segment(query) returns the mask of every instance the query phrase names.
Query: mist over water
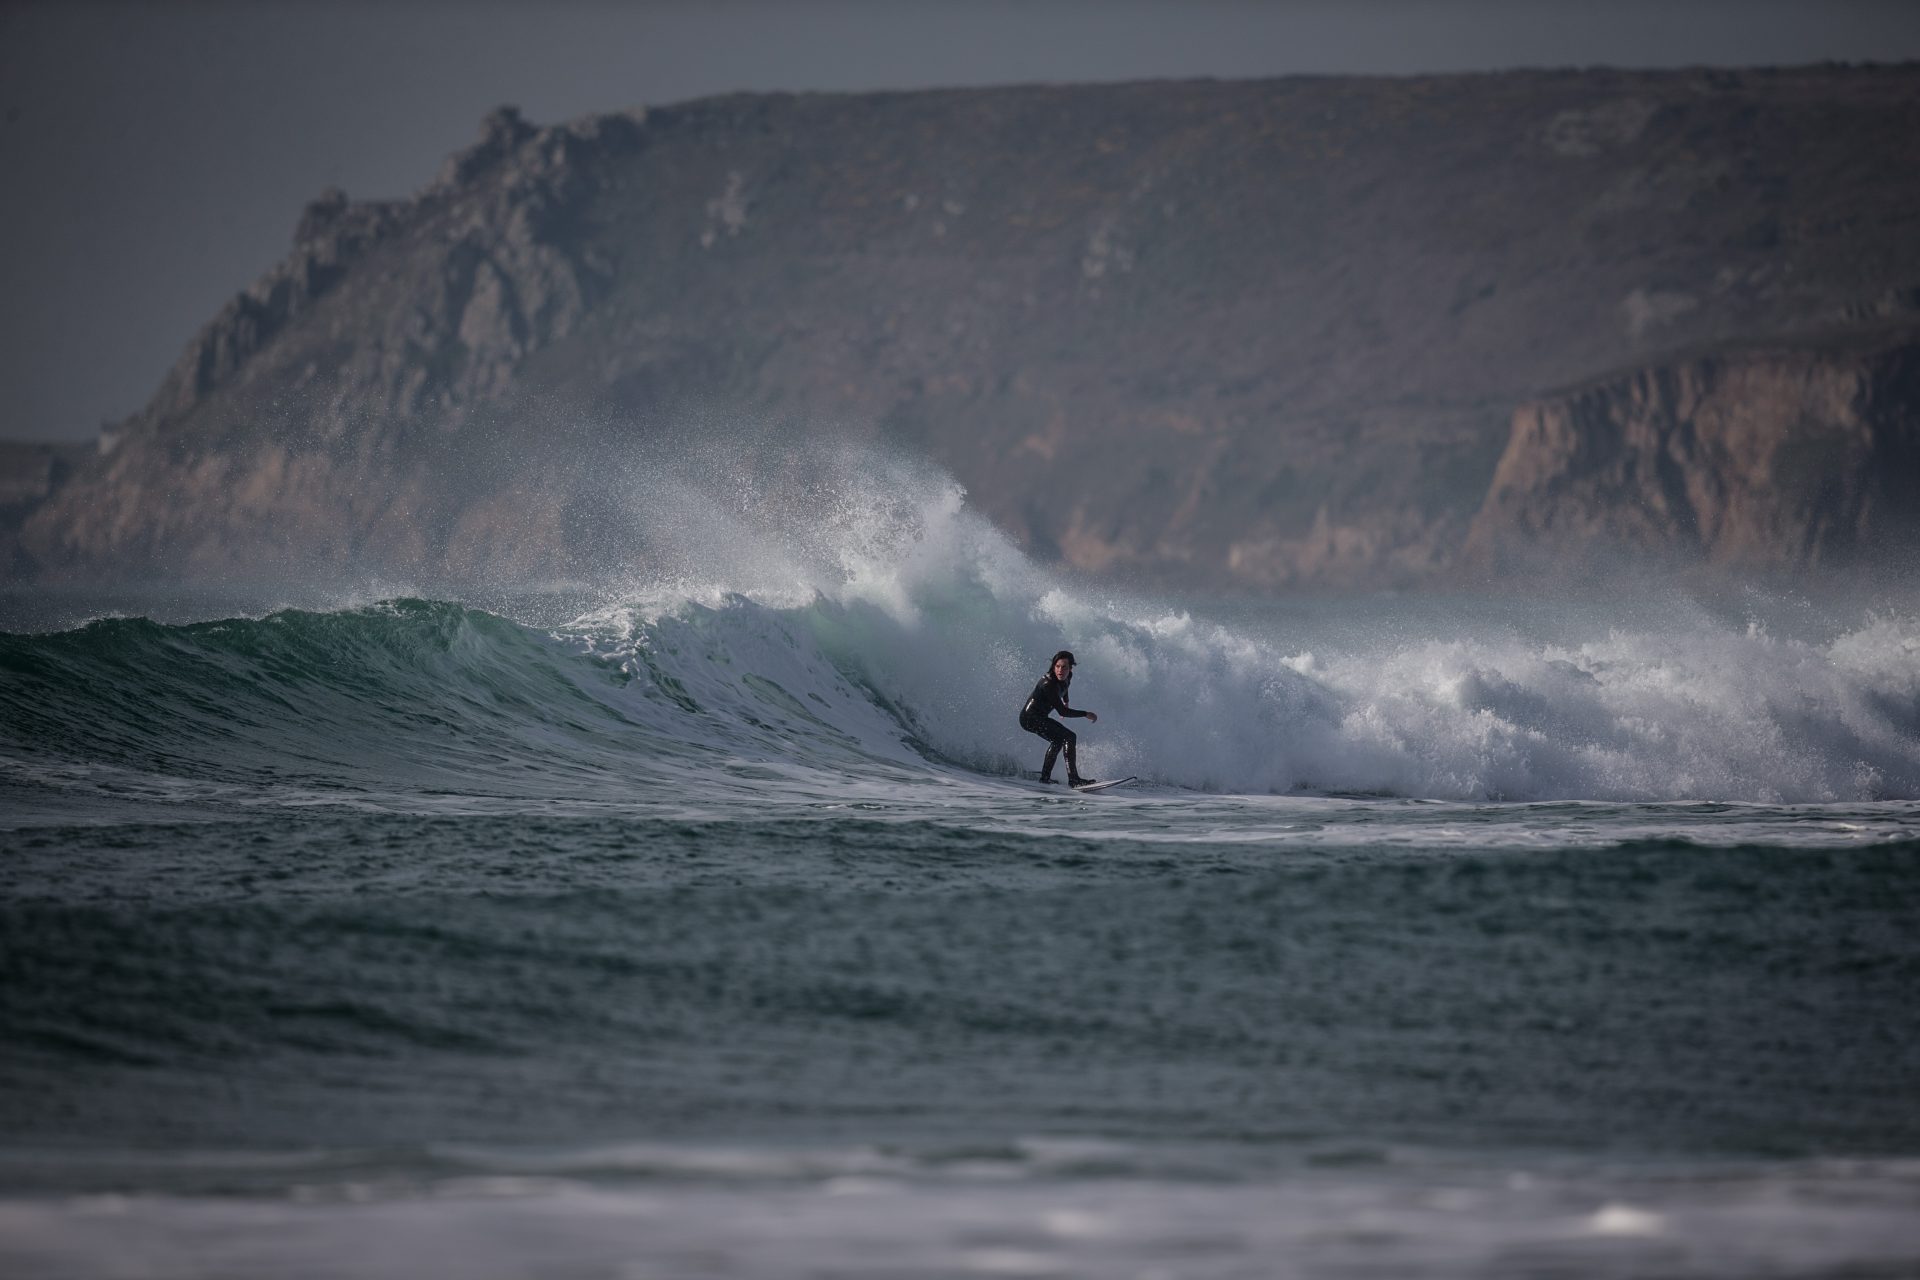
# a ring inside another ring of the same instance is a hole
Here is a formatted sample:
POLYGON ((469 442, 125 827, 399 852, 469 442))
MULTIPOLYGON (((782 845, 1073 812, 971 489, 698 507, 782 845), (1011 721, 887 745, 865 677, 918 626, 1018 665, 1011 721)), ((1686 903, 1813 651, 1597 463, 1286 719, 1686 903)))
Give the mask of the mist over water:
POLYGON ((1920 1264, 1920 1041, 1910 994, 1920 974, 1920 611, 1896 595, 1830 605, 1782 592, 1205 600, 1091 584, 1034 564, 927 465, 858 448, 785 453, 709 444, 604 475, 603 577, 562 583, 308 585, 11 603, 0 671, 0 1261, 19 1274, 100 1274, 133 1257, 170 1276, 230 1267, 279 1274, 407 1274, 443 1255, 463 1274, 834 1274, 1606 1274, 1795 1275, 1920 1264), (1049 654, 1074 649, 1084 770, 1142 782, 1095 798, 1028 782, 1043 748, 1014 718, 1049 654))
MULTIPOLYGON (((108 620, 66 635, 14 639, 16 651, 62 662, 70 687, 34 693, 79 708, 151 684, 191 702, 201 679, 228 681, 237 706, 287 696, 257 664, 297 662, 320 725, 350 741, 355 715, 392 719, 356 685, 374 679, 410 705, 473 718, 479 701, 518 697, 518 712, 490 708, 534 763, 546 752, 556 689, 614 722, 638 721, 675 755, 736 750, 794 764, 846 769, 848 749, 917 769, 932 762, 1000 776, 1031 766, 1036 744, 1012 720, 1048 654, 1065 646, 1079 655, 1076 701, 1103 713, 1099 728, 1083 725, 1090 769, 1192 790, 1240 794, 1331 792, 1453 800, 1841 802, 1920 799, 1920 615, 1886 598, 1840 610, 1758 593, 1708 606, 1659 588, 1632 599, 1362 597, 1209 608, 1074 582, 1036 566, 968 507, 960 487, 931 469, 852 448, 766 464, 715 448, 639 477, 628 498, 630 569, 601 583, 475 592, 438 602, 366 599, 329 609, 291 588, 297 607, 186 628, 108 620)), ((405 718, 380 730, 412 735, 425 756, 464 750, 405 718)))

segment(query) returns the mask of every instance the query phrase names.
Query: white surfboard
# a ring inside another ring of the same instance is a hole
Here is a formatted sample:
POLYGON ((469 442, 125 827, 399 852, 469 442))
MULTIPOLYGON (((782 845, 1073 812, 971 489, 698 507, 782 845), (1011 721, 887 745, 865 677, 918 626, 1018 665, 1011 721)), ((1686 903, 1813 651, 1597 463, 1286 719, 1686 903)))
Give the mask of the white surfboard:
POLYGON ((1137 776, 1130 776, 1114 780, 1100 781, 1087 785, 1072 788, 1080 793, 1095 793, 1130 782, 1137 781, 1137 776))

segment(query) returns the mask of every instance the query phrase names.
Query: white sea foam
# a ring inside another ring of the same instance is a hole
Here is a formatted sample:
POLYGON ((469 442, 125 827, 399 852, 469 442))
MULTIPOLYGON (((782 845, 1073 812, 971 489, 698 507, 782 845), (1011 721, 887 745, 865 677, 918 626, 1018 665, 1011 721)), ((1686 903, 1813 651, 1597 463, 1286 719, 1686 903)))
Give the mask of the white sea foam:
POLYGON ((1793 1162, 1643 1168, 1564 1159, 1550 1172, 1504 1183, 1497 1163, 1457 1159, 1398 1167, 1310 1170, 1279 1178, 1229 1167, 1214 1177, 1167 1176, 1151 1165, 1123 1177, 1082 1178, 1017 1168, 1009 1178, 984 1182, 950 1166, 862 1174, 870 1193, 848 1196, 830 1167, 792 1179, 663 1167, 641 1188, 614 1178, 396 1178, 243 1196, 151 1193, 128 1197, 38 1195, 0 1199, 0 1260, 19 1274, 193 1276, 215 1273, 309 1277, 627 1275, 711 1274, 732 1276, 989 1274, 1094 1277, 1163 1275, 1207 1278, 1273 1274, 1275 1260, 1306 1260, 1306 1274, 1385 1274, 1414 1277, 1669 1274, 1711 1277, 1910 1274, 1920 1256, 1913 1181, 1890 1163, 1837 1174, 1793 1162), (1625 1193, 1657 1210, 1612 1200, 1625 1193))
POLYGON ((1377 601, 1330 604, 1319 618, 1297 608, 1239 623, 1075 583, 1039 568, 970 508, 950 478, 849 449, 750 483, 733 457, 659 476, 635 502, 647 513, 648 552, 613 607, 583 618, 574 631, 666 652, 677 677, 720 707, 734 682, 757 673, 871 751, 889 754, 902 735, 963 766, 1001 771, 1037 763, 1042 746, 1014 724, 1016 710, 1053 650, 1070 647, 1080 659, 1073 701, 1101 713, 1097 727, 1078 720, 1087 771, 1230 792, 1329 790, 1459 799, 1751 800, 1776 803, 1920 797, 1920 620, 1887 612, 1818 636, 1795 635, 1684 603, 1622 611, 1569 606, 1546 625, 1519 626, 1497 606, 1441 612, 1377 601))

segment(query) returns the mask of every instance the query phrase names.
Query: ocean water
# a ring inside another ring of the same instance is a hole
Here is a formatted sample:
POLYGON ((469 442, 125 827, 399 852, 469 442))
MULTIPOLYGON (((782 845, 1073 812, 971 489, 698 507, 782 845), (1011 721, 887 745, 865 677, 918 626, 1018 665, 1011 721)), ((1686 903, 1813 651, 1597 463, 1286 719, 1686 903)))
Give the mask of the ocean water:
POLYGON ((642 503, 628 575, 494 590, 383 583, 11 598, 0 644, 0 1274, 11 1276, 924 1277, 1894 1276, 1920 1270, 1920 615, 1893 596, 1842 606, 1753 591, 1704 600, 1657 587, 1580 602, 1525 596, 1182 602, 1073 583, 1026 561, 939 477, 867 461, 775 492, 679 482, 642 503), (1088 797, 1028 781, 1043 747, 1013 717, 1050 653, 1076 649, 1084 768, 1139 784, 1088 797))

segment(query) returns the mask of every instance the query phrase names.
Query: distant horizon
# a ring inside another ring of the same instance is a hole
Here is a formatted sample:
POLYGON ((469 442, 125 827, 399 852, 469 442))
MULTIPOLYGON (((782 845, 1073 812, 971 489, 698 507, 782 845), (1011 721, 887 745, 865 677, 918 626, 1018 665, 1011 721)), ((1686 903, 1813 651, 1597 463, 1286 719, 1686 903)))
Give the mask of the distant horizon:
POLYGON ((426 184, 445 157, 469 143, 486 112, 510 104, 538 124, 737 94, 910 92, 1091 84, 1612 71, 1788 70, 1834 64, 1891 69, 1920 64, 1920 5, 1875 0, 1819 5, 1796 0, 1633 1, 1600 9, 1534 0, 1218 3, 868 4, 855 0, 618 6, 419 3, 378 8, 317 3, 153 5, 16 3, 0 7, 0 163, 28 198, 0 205, 0 284, 12 304, 0 320, 1 440, 84 441, 143 406, 196 332, 230 299, 284 257, 302 207, 331 186, 357 200, 406 198, 426 184))

